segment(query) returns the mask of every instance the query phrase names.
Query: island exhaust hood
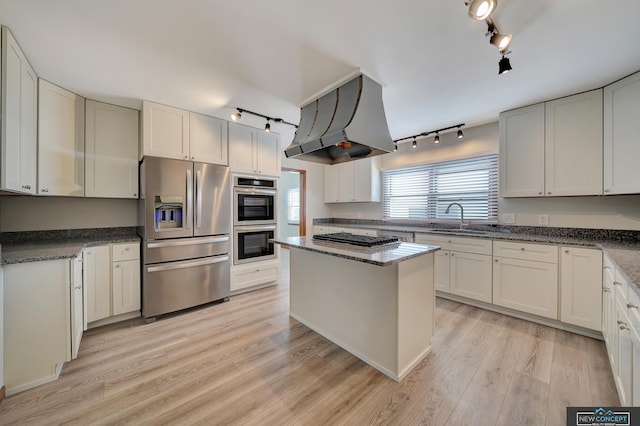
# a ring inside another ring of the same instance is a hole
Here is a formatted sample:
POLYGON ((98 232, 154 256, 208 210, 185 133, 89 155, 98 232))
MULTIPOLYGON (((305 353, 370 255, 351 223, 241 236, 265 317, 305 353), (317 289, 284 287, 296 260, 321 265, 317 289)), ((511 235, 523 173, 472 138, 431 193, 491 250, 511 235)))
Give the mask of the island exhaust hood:
POLYGON ((316 100, 302 107, 300 123, 292 142, 285 150, 285 157, 328 164, 340 163, 392 152, 394 147, 388 128, 382 100, 382 86, 365 75, 361 74, 316 100))

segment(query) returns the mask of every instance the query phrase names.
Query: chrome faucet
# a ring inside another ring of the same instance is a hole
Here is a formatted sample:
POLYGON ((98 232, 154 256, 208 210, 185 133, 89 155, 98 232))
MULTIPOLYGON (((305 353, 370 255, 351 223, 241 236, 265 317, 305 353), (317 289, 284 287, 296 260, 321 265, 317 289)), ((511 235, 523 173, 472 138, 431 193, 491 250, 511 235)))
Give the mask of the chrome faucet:
POLYGON ((445 214, 449 214, 451 206, 456 205, 460 208, 461 213, 460 220, 460 228, 461 230, 464 229, 465 224, 464 223, 464 211, 463 207, 460 203, 454 202, 448 205, 445 211, 445 214))

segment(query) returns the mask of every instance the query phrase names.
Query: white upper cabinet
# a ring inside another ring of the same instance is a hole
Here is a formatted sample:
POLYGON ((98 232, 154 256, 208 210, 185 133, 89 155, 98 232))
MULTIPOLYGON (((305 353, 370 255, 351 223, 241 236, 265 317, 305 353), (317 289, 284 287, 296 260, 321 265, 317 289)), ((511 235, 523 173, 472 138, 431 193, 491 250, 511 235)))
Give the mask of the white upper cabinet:
POLYGON ((190 119, 188 111, 164 105, 143 101, 142 118, 143 125, 142 140, 142 147, 139 154, 141 158, 146 155, 166 158, 181 159, 189 159, 189 144, 190 130, 189 121, 190 119))
POLYGON ((379 202, 381 199, 381 171, 380 173, 381 162, 380 158, 370 158, 337 164, 324 166, 324 199, 325 203, 345 202, 379 202))
POLYGON ((0 171, 1 189, 6 190, 32 194, 36 194, 37 122, 37 76, 15 40, 6 27, 1 28, 1 88, 2 102, 0 122, 1 126, 1 157, 0 171))
POLYGON ((253 174, 259 174, 276 176, 280 176, 280 140, 278 134, 235 123, 229 122, 229 165, 232 172, 241 172, 253 174))
POLYGON ((544 125, 545 116, 543 103, 501 113, 499 119, 499 145, 500 195, 504 197, 535 197, 544 195, 544 140, 545 136, 544 125))
POLYGON ((117 198, 138 198, 138 159, 139 115, 137 110, 117 106, 90 100, 86 100, 85 155, 85 175, 86 183, 85 196, 90 197, 117 198))
POLYGON ((582 195, 602 195, 602 89, 596 90, 501 113, 499 125, 500 143, 500 196, 505 197, 573 196, 582 195))
POLYGON ((602 155, 603 139, 602 135, 603 123, 602 114, 603 108, 602 89, 596 90, 567 97, 545 103, 545 135, 545 186, 546 196, 601 195, 603 191, 602 184, 603 159, 602 155))
POLYGON ((640 157, 640 72, 604 87, 604 195, 619 194, 640 193, 640 168, 637 161, 640 157))
POLYGON ((74 93, 39 78, 38 105, 38 194, 43 195, 77 196, 84 197, 84 116, 85 110, 84 99, 74 93))
POLYGON ((228 152, 227 123, 225 120, 190 112, 190 128, 189 132, 190 142, 190 159, 194 161, 224 165, 228 165, 228 152))

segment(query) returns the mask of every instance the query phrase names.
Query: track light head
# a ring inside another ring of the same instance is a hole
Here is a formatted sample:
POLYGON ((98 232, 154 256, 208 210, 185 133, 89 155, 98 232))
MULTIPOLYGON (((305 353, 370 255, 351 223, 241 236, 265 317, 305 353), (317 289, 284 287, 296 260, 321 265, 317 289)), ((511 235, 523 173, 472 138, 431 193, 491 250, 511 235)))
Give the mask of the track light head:
POLYGON ((397 144, 398 143, 394 142, 394 150, 392 151, 397 152, 398 146, 397 148, 397 144))
POLYGON ((467 0, 466 5, 469 6, 469 16, 474 19, 481 21, 487 19, 496 7, 497 1, 495 0, 467 0))
POLYGON ((270 121, 268 118, 265 126, 265 127, 264 131, 268 133, 271 132, 271 126, 269 121, 270 121))
POLYGON ((457 137, 458 139, 462 139, 464 136, 463 132, 462 132, 461 128, 458 128, 457 133, 457 137))
POLYGON ((503 53, 502 57, 499 62, 499 75, 505 73, 509 72, 512 68, 510 64, 509 58, 507 58, 503 53))
POLYGON ((437 144, 440 142, 440 137, 438 132, 436 132, 436 135, 434 137, 434 143, 437 144))
POLYGON ((512 34, 502 34, 499 30, 495 24, 492 19, 487 19, 488 31, 486 35, 490 37, 490 44, 494 45, 498 49, 500 53, 504 53, 508 48, 512 40, 512 34))
POLYGON ((414 136, 412 144, 412 148, 416 148, 417 146, 417 142, 415 137, 414 136))
POLYGON ((232 114, 231 115, 232 120, 235 121, 239 120, 241 118, 243 110, 242 110, 238 108, 236 112, 232 114))

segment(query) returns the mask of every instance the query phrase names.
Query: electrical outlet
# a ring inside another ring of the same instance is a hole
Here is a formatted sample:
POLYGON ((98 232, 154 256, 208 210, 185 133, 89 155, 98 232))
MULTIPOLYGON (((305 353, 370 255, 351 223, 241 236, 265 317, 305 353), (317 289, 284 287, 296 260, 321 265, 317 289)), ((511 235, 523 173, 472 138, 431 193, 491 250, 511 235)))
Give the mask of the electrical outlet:
POLYGON ((515 224, 515 213, 506 213, 502 214, 502 222, 505 224, 515 224))
POLYGON ((539 214, 538 217, 538 223, 539 225, 543 225, 545 226, 549 224, 549 218, 548 214, 539 214))

